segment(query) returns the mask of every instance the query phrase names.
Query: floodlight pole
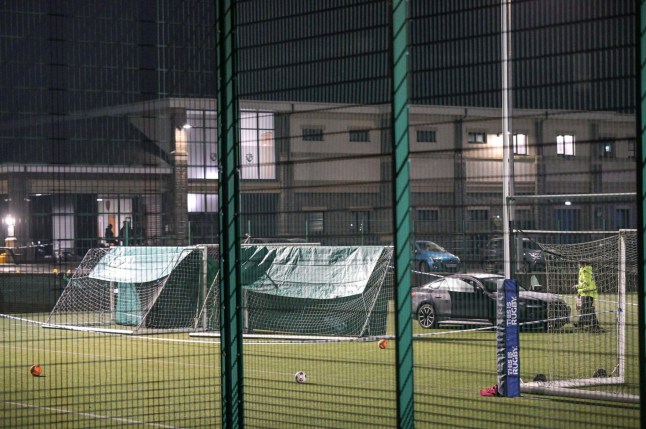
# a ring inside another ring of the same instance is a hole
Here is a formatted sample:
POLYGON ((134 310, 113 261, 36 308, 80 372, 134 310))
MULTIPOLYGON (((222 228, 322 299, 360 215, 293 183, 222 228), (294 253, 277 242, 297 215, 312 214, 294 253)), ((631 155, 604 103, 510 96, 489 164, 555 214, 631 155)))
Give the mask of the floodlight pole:
POLYGON ((509 30, 511 14, 511 0, 501 0, 501 49, 502 67, 501 71, 502 83, 502 125, 503 147, 503 230, 504 258, 503 265, 505 278, 510 279, 512 272, 512 262, 511 241, 512 237, 510 233, 514 220, 513 196, 514 192, 513 149, 510 144, 510 138, 513 139, 510 115, 512 101, 510 94, 509 72, 511 67, 509 60, 509 53, 511 32, 509 30))

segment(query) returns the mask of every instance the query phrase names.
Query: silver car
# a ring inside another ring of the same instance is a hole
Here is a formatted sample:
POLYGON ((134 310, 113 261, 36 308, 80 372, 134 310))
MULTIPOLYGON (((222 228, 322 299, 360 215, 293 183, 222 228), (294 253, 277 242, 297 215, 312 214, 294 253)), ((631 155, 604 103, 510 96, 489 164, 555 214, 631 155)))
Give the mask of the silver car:
MULTIPOLYGON (((440 324, 483 325, 496 324, 497 291, 498 283, 503 280, 505 276, 488 273, 473 273, 471 274, 454 274, 434 280, 422 286, 411 289, 413 317, 417 319, 422 328, 434 328, 440 324)), ((535 327, 547 330, 559 329, 569 322, 571 310, 565 301, 555 294, 529 291, 519 286, 519 322, 531 327, 535 327)))

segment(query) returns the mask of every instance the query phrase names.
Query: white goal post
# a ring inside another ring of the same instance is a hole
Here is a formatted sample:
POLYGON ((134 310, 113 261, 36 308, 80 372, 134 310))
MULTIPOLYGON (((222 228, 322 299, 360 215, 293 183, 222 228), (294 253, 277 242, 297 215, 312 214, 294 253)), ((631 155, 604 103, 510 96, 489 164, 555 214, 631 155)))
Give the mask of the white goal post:
POLYGON ((549 344, 546 350, 540 350, 539 341, 524 349, 521 341, 521 352, 524 356, 523 363, 530 377, 520 385, 523 393, 552 395, 625 402, 638 402, 638 362, 637 333, 638 313, 636 296, 637 280, 637 235, 635 230, 621 230, 613 233, 594 231, 583 231, 572 233, 565 231, 521 231, 524 235, 537 242, 543 250, 546 263, 545 284, 547 292, 559 295, 570 303, 572 308, 572 324, 557 332, 545 334, 555 336, 542 343, 549 344), (578 280, 578 261, 585 261, 592 265, 599 296, 594 302, 594 311, 602 327, 602 333, 576 325, 581 309, 577 309, 575 287, 578 280))

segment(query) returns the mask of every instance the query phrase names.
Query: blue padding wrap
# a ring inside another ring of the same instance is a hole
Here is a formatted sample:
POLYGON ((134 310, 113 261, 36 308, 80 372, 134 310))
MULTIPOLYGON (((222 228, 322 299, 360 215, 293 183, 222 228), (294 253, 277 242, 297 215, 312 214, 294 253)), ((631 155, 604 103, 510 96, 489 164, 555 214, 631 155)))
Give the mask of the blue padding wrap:
POLYGON ((498 285, 497 306, 497 355, 498 389, 500 395, 507 397, 520 397, 520 363, 519 330, 518 320, 519 316, 518 299, 518 285, 516 280, 506 279, 498 285))

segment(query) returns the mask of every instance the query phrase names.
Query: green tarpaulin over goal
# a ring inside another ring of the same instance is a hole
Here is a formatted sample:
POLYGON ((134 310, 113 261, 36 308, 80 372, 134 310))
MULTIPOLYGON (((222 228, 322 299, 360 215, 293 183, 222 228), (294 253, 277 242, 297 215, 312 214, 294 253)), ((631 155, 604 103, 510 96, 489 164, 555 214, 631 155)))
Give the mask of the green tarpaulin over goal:
POLYGON ((290 246, 280 247, 265 247, 251 246, 242 248, 242 285, 249 290, 279 296, 318 299, 333 299, 361 294, 367 288, 371 276, 385 248, 377 246, 353 247, 290 246))
MULTIPOLYGON (((89 273, 88 278, 110 283, 116 292, 115 323, 119 325, 134 326, 144 326, 148 328, 180 329, 193 328, 195 321, 196 309, 201 303, 200 291, 203 286, 202 271, 204 267, 202 260, 202 250, 194 247, 134 247, 125 246, 111 248, 98 262, 89 273)), ((211 270, 216 271, 210 263, 211 270)), ((215 276, 211 272, 210 279, 215 276)))
MULTIPOLYGON (((392 273, 389 269, 392 247, 379 246, 245 245, 242 249, 240 262, 245 332, 337 336, 358 336, 381 335, 385 334, 388 297, 392 294, 392 273)), ((219 330, 220 314, 219 250, 217 246, 198 245, 183 247, 117 247, 110 249, 94 249, 88 253, 70 281, 50 318, 53 323, 133 326, 138 333, 142 328, 178 330, 219 330)))
POLYGON ((88 277, 112 282, 133 283, 144 283, 154 281, 168 276, 172 271, 191 251, 185 247, 137 247, 122 246, 112 248, 97 264, 92 270, 88 277))
POLYGON ((248 332, 265 332, 316 335, 353 336, 381 335, 385 334, 388 292, 386 281, 392 249, 384 246, 244 246, 242 250, 242 284, 245 293, 246 327, 248 332))

